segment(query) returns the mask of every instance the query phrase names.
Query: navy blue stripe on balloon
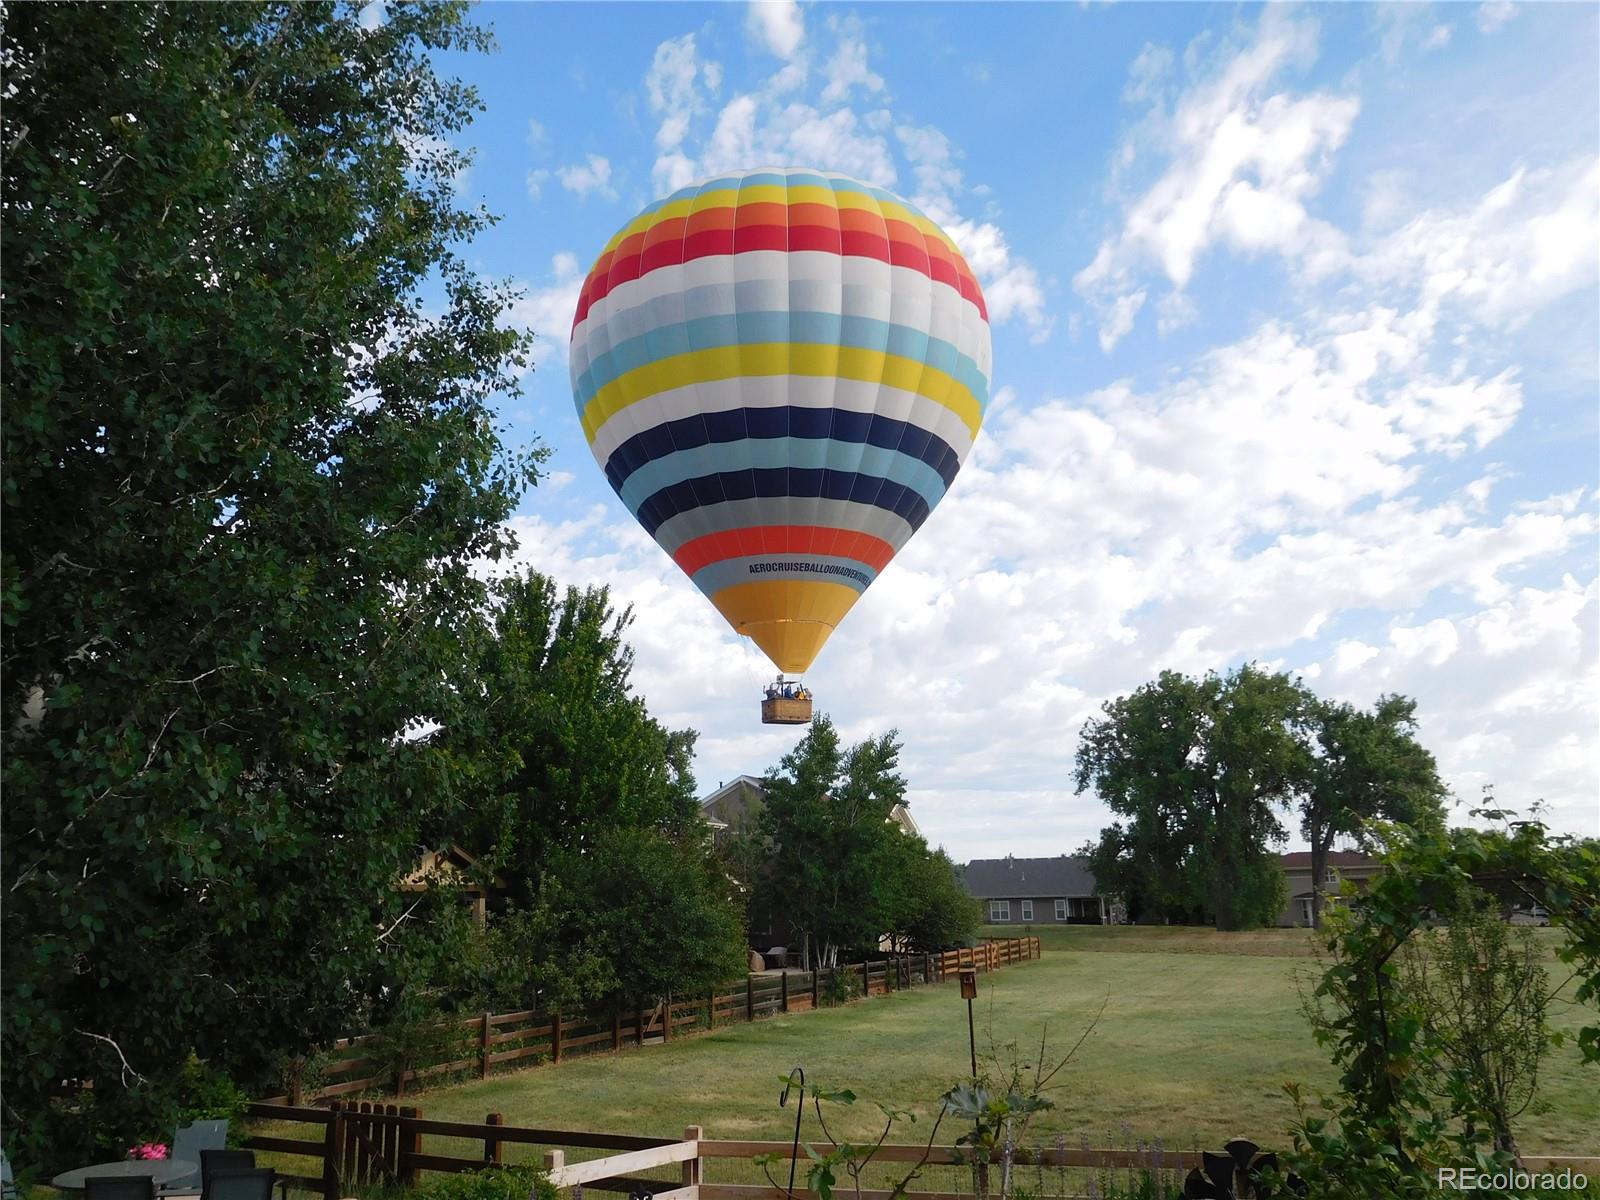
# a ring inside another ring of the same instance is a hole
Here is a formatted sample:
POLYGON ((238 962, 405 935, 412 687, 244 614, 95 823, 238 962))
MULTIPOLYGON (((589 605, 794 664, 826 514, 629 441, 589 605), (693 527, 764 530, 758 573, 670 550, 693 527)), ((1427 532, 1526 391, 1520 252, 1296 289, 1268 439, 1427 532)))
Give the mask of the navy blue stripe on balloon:
POLYGON ((627 478, 643 465, 679 451, 708 444, 788 437, 831 440, 896 450, 926 464, 938 473, 948 489, 961 465, 958 455, 945 441, 917 425, 876 414, 826 408, 778 407, 732 409, 663 422, 622 442, 607 460, 604 472, 614 489, 620 491, 627 478))
POLYGON ((928 503, 916 490, 880 477, 821 469, 778 468, 735 471, 704 476, 663 488, 643 501, 635 515, 650 536, 668 519, 696 508, 745 499, 777 497, 823 498, 867 504, 890 511, 907 521, 913 530, 919 528, 931 511, 928 503))

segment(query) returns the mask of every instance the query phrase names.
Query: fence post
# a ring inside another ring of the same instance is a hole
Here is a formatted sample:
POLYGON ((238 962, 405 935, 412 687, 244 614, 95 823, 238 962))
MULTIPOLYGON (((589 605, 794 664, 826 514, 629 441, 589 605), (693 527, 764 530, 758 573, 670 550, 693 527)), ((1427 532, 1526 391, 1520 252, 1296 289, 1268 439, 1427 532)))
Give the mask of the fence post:
POLYGON ((715 1029, 716 990, 714 985, 708 989, 708 998, 707 1029, 715 1029))
POLYGON ((924 953, 924 961, 923 984, 930 984, 933 982, 931 958, 931 954, 924 953))
MULTIPOLYGON (((499 1165, 503 1162, 503 1144, 497 1138, 485 1137, 484 1164, 499 1165)), ((504 1124, 503 1113, 490 1113, 486 1115, 485 1124, 491 1126, 500 1126, 504 1124)))
POLYGON ((785 966, 781 975, 781 1011, 788 1014, 789 1008, 789 992, 787 980, 787 970, 785 966))
POLYGON ((491 1012, 485 1011, 482 1018, 480 1045, 480 1079, 487 1079, 489 1074, 491 1041, 491 1012))
POLYGON ((644 1044, 647 1019, 647 1015, 645 1011, 641 1009, 637 1015, 637 1026, 636 1030, 637 1038, 637 1043, 641 1048, 644 1044))
POLYGON ((663 1042, 670 1042, 672 1034, 673 1016, 672 997, 669 991, 664 999, 663 1014, 663 1042))
POLYGON ((614 1005, 613 1011, 612 1034, 612 1050, 616 1051, 620 1050, 621 1040, 621 1029, 620 1008, 614 1005))
POLYGON ((564 1151, 559 1149, 547 1151, 544 1157, 544 1168, 547 1174, 554 1175, 560 1172, 564 1167, 564 1151))
POLYGON ((746 1001, 746 1012, 747 1022, 753 1022, 754 1016, 754 997, 753 974, 747 972, 746 1001))
POLYGON ((324 1200, 339 1200, 340 1192, 339 1157, 343 1132, 340 1104, 335 1101, 330 1107, 330 1118, 325 1128, 324 1146, 323 1191, 324 1200))
POLYGON ((820 989, 819 985, 821 968, 819 964, 813 968, 811 983, 811 1005, 813 1010, 820 1008, 820 989))
POLYGON ((696 1156, 681 1163, 681 1187, 698 1187, 701 1182, 702 1171, 698 1147, 698 1142, 703 1136, 702 1127, 695 1125, 685 1127, 683 1141, 696 1143, 696 1156))
POLYGON ((870 999, 870 964, 868 960, 863 960, 862 967, 863 991, 863 999, 870 999))
POLYGON ((551 1017, 551 1055, 553 1064, 559 1064, 561 1060, 562 1018, 558 1011, 551 1017))
POLYGON ((415 1157, 422 1155, 422 1134, 406 1122, 420 1120, 422 1114, 419 1108, 408 1106, 399 1109, 402 1119, 402 1134, 400 1146, 400 1173, 406 1187, 416 1187, 420 1174, 420 1169, 415 1162, 415 1157))

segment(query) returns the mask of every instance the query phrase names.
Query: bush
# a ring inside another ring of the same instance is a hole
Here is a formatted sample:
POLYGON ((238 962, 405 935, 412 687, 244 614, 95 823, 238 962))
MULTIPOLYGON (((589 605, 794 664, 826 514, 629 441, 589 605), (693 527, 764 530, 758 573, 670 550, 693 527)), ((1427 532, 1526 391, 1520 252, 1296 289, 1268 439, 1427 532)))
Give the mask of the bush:
POLYGON ((454 1174, 433 1174, 409 1194, 417 1200, 557 1200, 558 1194, 545 1171, 530 1165, 518 1165, 454 1174))

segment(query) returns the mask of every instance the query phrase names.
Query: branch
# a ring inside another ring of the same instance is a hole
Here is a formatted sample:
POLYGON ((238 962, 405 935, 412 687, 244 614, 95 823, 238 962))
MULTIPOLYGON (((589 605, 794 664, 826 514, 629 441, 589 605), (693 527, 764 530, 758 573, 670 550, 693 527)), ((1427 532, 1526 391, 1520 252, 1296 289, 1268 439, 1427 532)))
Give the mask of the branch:
POLYGON ((384 940, 398 928, 403 921, 407 919, 422 902, 420 897, 386 930, 377 937, 376 941, 380 942, 384 940))
POLYGON ((126 1088, 129 1074, 140 1083, 146 1082, 145 1078, 131 1066, 122 1050, 116 1041, 107 1036, 86 1031, 80 1028, 75 1028, 74 1032, 109 1045, 116 1051, 122 1064, 122 1070, 121 1081, 126 1088))

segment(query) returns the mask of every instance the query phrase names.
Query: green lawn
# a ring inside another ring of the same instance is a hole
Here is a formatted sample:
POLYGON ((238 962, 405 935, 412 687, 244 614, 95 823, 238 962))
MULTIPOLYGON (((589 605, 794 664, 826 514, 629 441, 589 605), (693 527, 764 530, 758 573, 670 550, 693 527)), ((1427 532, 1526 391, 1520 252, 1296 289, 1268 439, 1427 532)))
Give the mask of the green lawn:
MULTIPOLYGON (((1301 1018, 1295 976, 1313 966, 1306 931, 1279 930, 1227 935, 1195 930, 1077 927, 1047 930, 1044 960, 983 976, 977 1014, 980 1054, 991 1037, 1033 1048, 1047 1026, 1051 1046, 1065 1050, 1105 1004, 1100 1021, 1060 1080, 1056 1109, 1035 1128, 1045 1141, 1063 1133, 1071 1144, 1120 1145, 1159 1138, 1171 1149, 1218 1145, 1238 1133, 1281 1145, 1292 1111, 1281 1084, 1295 1078, 1314 1090, 1332 1088, 1333 1074, 1301 1018)), ((792 1131, 793 1110, 778 1108, 778 1077, 800 1064, 811 1080, 853 1089, 861 1098, 914 1109, 922 1119, 897 1141, 925 1135, 940 1093, 968 1071, 966 1011, 951 983, 816 1012, 771 1019, 616 1055, 607 1053, 408 1096, 428 1117, 477 1121, 496 1111, 512 1124, 673 1136, 695 1123, 717 1138, 784 1138, 792 1131)), ((1522 1118, 1524 1150, 1600 1155, 1600 1088, 1582 1074, 1571 1041, 1547 1062, 1539 1110, 1522 1118)), ((1559 1027, 1576 1030, 1583 1015, 1564 1004, 1554 1016, 1559 1027)), ((870 1103, 857 1103, 852 1133, 868 1133, 870 1103)))

